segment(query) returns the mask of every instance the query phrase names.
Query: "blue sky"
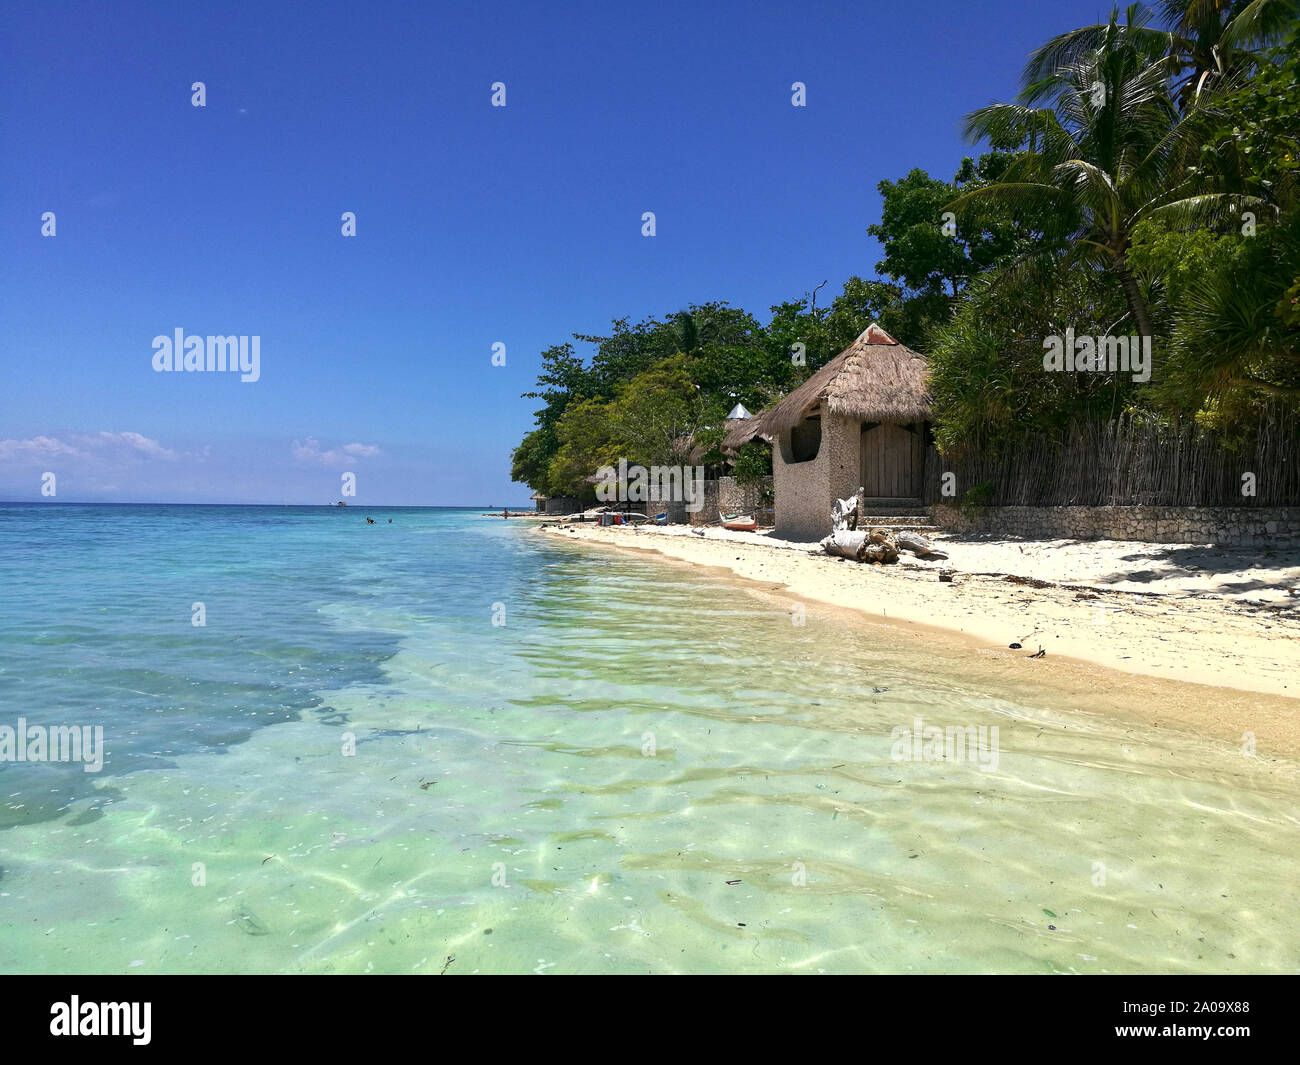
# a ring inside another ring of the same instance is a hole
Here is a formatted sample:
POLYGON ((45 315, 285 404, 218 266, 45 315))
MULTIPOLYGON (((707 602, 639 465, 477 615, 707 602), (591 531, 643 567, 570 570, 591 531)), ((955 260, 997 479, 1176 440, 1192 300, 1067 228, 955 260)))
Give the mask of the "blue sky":
POLYGON ((576 333, 603 333, 612 318, 667 314, 690 302, 724 299, 766 320, 769 307, 829 280, 828 294, 854 273, 870 277, 881 250, 864 231, 880 214, 876 183, 919 167, 949 178, 965 153, 958 122, 969 109, 1013 95, 1025 53, 1059 31, 1095 21, 1107 7, 1078 1, 750 3, 312 3, 8 3, 0 15, 0 151, 6 177, 0 185, 0 500, 40 499, 42 473, 55 472, 58 500, 328 503, 340 498, 342 472, 355 473, 358 504, 521 504, 529 490, 509 482, 509 451, 531 424, 536 402, 519 398, 534 384, 541 350, 576 333), (153 338, 185 333, 260 336, 260 377, 153 371, 153 338), (792 82, 807 83, 807 107, 791 106, 792 82), (357 236, 340 235, 342 212, 356 212, 357 236), (656 213, 657 236, 641 236, 642 212, 656 213), (206 107, 191 106, 192 82, 205 82, 206 107), (492 83, 506 84, 506 107, 491 107, 492 83), (56 236, 41 236, 44 212, 55 212, 56 236), (506 366, 490 363, 496 342, 506 344, 506 366))

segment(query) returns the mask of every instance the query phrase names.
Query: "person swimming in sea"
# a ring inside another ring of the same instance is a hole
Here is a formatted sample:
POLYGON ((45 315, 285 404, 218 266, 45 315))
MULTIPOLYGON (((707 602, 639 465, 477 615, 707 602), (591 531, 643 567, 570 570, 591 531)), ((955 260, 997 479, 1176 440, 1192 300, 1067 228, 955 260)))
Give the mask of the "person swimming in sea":
POLYGON ((367 524, 376 524, 376 523, 373 518, 367 516, 366 520, 367 524))

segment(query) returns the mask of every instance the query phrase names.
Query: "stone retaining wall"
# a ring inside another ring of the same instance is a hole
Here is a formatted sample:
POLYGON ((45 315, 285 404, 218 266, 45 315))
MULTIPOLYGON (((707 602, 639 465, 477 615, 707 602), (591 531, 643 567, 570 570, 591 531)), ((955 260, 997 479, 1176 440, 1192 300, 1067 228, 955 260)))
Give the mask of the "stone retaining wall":
POLYGON ((649 503, 634 508, 649 515, 666 511, 670 522, 683 524, 706 525, 717 522, 719 512, 756 514, 761 525, 772 526, 772 508, 762 506, 762 496, 764 488, 770 491, 772 484, 770 477, 753 484, 741 485, 732 476, 703 481, 703 505, 698 511, 689 512, 684 502, 649 503))
POLYGON ((1109 539, 1167 543, 1210 543, 1226 545, 1253 545, 1268 542, 1278 536, 1300 535, 1300 507, 1223 508, 1159 506, 961 507, 949 504, 935 504, 930 507, 933 523, 950 532, 984 533, 1027 538, 1109 539))
POLYGON ((548 515, 567 515, 581 510, 585 507, 592 504, 585 504, 579 499, 575 497, 555 497, 547 500, 545 506, 544 513, 548 515))

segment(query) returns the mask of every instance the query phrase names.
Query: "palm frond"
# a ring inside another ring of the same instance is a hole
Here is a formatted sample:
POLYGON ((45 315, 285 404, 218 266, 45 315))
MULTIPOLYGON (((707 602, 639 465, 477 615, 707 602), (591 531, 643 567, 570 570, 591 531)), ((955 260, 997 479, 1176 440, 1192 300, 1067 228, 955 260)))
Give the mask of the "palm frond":
POLYGON ((1155 205, 1142 213, 1142 217, 1163 221, 1177 227, 1190 229, 1237 219, 1241 211, 1252 209, 1261 212, 1270 210, 1271 206, 1265 199, 1255 196, 1219 192, 1195 195, 1155 205))
POLYGON ((1223 30, 1220 39, 1222 45, 1234 49, 1269 46, 1278 43, 1283 30, 1290 20, 1296 17, 1297 11, 1294 0, 1253 0, 1230 20, 1223 30))

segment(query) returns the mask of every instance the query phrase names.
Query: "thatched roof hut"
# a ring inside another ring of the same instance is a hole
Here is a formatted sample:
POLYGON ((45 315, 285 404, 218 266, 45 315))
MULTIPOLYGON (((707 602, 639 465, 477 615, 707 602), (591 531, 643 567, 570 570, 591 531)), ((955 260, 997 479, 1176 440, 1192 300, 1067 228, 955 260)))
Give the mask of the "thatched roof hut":
MULTIPOLYGON (((751 439, 753 434, 745 431, 756 423, 753 415, 743 418, 727 418, 723 424, 724 436, 718 445, 724 457, 730 460, 735 458, 738 448, 751 439), (740 438, 740 443, 732 447, 731 442, 735 438, 740 438)), ((695 443, 689 454, 689 463, 700 464, 711 449, 711 445, 695 443)))
MULTIPOLYGON (((737 403, 728 414, 722 424, 723 437, 718 446, 726 460, 735 459, 737 447, 729 447, 728 442, 733 436, 745 428, 754 424, 754 416, 741 404, 737 403)), ((685 453, 687 462, 694 465, 702 463, 706 455, 712 451, 713 447, 711 443, 697 441, 694 433, 677 438, 676 444, 679 451, 685 453)), ((748 442, 749 436, 745 436, 741 443, 748 442)))
POLYGON ((927 359, 896 341, 874 322, 848 347, 783 399, 728 433, 723 446, 737 449, 756 437, 772 442, 777 535, 788 540, 819 539, 828 530, 832 503, 861 489, 868 498, 911 504, 919 495, 923 478, 931 408, 927 359))
POLYGON ((924 357, 896 341, 877 324, 872 323, 852 344, 779 402, 757 415, 749 425, 753 430, 740 444, 758 434, 769 439, 792 428, 818 408, 830 413, 847 415, 866 422, 908 423, 928 420, 931 404, 927 381, 928 363, 924 357))
POLYGON ((746 419, 728 420, 725 424, 726 432, 721 442, 720 447, 724 454, 733 455, 737 453, 741 447, 760 436, 759 427, 759 415, 746 419))

